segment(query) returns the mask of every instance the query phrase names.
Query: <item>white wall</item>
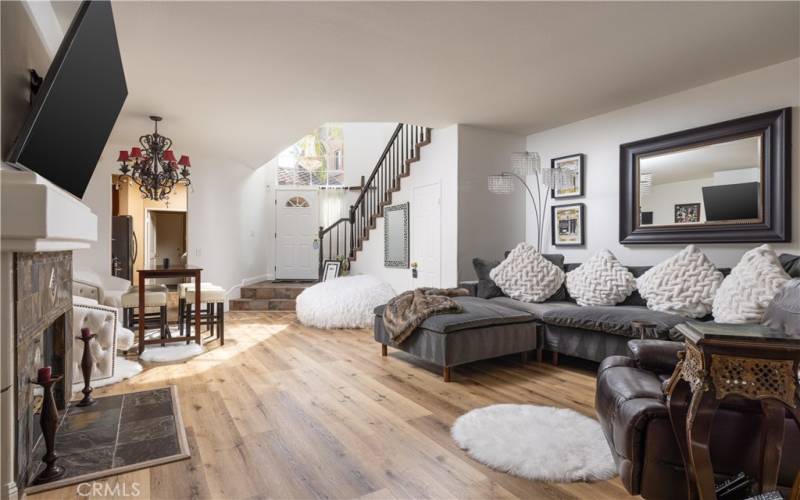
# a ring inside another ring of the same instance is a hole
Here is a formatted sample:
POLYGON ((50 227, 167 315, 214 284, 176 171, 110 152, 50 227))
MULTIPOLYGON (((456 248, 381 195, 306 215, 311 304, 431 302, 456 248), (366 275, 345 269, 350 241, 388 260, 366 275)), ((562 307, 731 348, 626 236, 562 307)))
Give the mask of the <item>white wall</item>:
POLYGON ((501 259, 505 251, 511 249, 525 239, 525 200, 524 187, 515 183, 515 191, 508 195, 496 195, 488 191, 487 175, 509 170, 511 153, 525 150, 525 138, 520 135, 495 131, 472 126, 458 125, 458 190, 459 194, 458 215, 458 280, 469 280, 476 279, 472 262, 472 258, 501 259))
POLYGON ((653 211, 653 225, 670 225, 674 223, 674 204, 700 203, 700 220, 705 222, 705 208, 702 195, 702 187, 713 185, 713 178, 693 179, 662 184, 653 184, 650 193, 640 197, 641 212, 653 211))
MULTIPOLYGON (((188 216, 187 243, 189 251, 189 264, 203 266, 203 280, 213 282, 229 290, 229 298, 238 297, 237 287, 244 280, 266 279, 267 257, 264 251, 267 239, 264 229, 272 212, 268 201, 266 168, 255 170, 227 160, 193 157, 188 216)), ((85 193, 83 200, 98 217, 98 240, 90 249, 74 251, 74 276, 99 280, 108 290, 121 290, 127 288, 127 281, 110 276, 111 250, 111 176, 119 170, 115 160, 117 151, 130 145, 109 144, 105 149, 85 193)))
MULTIPOLYGON (((409 177, 402 179, 401 191, 393 194, 392 204, 410 202, 414 187, 424 186, 439 182, 441 187, 441 266, 441 286, 448 287, 457 285, 458 279, 458 266, 456 257, 458 253, 458 138, 459 126, 453 125, 446 128, 432 130, 432 142, 421 149, 421 159, 411 165, 411 171, 409 177)), ((375 229, 352 265, 352 274, 371 274, 389 283, 398 293, 416 287, 410 269, 384 268, 384 218, 379 218, 375 229)), ((411 248, 415 237, 415 228, 412 223, 410 228, 411 248)), ((410 257, 412 262, 416 259, 413 252, 410 257)))
MULTIPOLYGON (((607 248, 625 263, 633 265, 655 264, 678 251, 684 245, 649 245, 621 246, 618 241, 619 144, 785 107, 793 106, 792 121, 798 125, 800 98, 800 59, 795 59, 675 94, 528 136, 526 149, 539 152, 545 165, 554 157, 575 153, 586 153, 586 197, 573 200, 586 203, 586 246, 582 248, 552 247, 547 239, 550 250, 565 254, 567 262, 580 262, 601 248, 607 248)), ((745 251, 756 244, 705 244, 701 247, 718 266, 733 266, 745 251)), ((793 126, 792 185, 793 213, 797 214, 800 197, 800 127, 793 126)), ((777 251, 800 252, 800 217, 793 217, 793 243, 774 245, 777 251)), ((526 227, 527 240, 535 241, 535 220, 528 216, 526 227)))

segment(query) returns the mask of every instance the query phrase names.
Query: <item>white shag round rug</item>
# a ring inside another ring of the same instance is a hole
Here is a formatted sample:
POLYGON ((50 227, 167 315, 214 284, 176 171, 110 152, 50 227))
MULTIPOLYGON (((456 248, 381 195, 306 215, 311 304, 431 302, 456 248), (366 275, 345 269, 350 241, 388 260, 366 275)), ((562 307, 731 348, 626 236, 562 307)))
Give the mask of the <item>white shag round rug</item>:
POLYGON ((451 429, 451 434, 456 443, 474 459, 494 469, 529 479, 556 482, 590 481, 610 479, 618 474, 613 459, 599 423, 572 410, 533 405, 499 404, 470 411, 457 419, 451 429))
POLYGON ((165 363, 182 361, 196 356, 204 352, 204 348, 192 341, 190 344, 167 344, 163 347, 159 345, 148 345, 144 351, 139 356, 140 361, 151 363, 165 363))
POLYGON ((373 310, 378 306, 384 304, 396 295, 391 286, 371 275, 358 275, 337 278, 333 280, 316 284, 304 290, 296 299, 296 313, 299 320, 304 325, 321 328, 363 328, 372 326, 375 317, 373 310))
MULTIPOLYGON (((129 360, 118 355, 115 360, 115 374, 111 377, 91 381, 91 387, 98 388, 114 384, 133 377, 141 373, 143 369, 142 365, 135 361, 129 360)), ((84 386, 83 382, 73 383, 72 392, 76 393, 80 392, 84 386)))

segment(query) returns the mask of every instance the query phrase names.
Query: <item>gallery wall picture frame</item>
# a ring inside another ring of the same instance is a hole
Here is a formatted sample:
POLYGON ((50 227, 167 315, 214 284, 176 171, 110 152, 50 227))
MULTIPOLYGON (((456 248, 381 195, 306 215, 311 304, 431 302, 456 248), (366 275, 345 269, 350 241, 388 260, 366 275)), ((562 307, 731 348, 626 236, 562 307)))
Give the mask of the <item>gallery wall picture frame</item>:
POLYGON ((563 199, 574 198, 584 196, 585 192, 585 155, 581 153, 551 159, 551 168, 561 168, 570 174, 575 176, 575 181, 573 185, 560 188, 557 187, 551 190, 551 196, 555 199, 563 199))
POLYGON ((556 205, 551 207, 551 236, 552 244, 556 246, 583 246, 585 243, 585 205, 582 203, 572 203, 574 204, 556 205))
POLYGON ((323 264, 323 282, 327 282, 339 277, 341 268, 341 262, 338 260, 325 260, 323 264))
POLYGON ((683 204, 674 204, 674 224, 695 223, 700 222, 701 204, 699 203, 683 203, 683 204))

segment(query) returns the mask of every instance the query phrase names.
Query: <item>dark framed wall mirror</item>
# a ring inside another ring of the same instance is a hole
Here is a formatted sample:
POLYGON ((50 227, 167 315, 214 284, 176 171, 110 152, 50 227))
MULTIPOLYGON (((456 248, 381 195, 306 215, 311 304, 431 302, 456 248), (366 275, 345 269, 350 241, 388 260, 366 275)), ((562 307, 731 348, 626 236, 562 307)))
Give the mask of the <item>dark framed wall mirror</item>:
POLYGON ((620 145, 620 244, 779 242, 791 241, 791 107, 620 145))

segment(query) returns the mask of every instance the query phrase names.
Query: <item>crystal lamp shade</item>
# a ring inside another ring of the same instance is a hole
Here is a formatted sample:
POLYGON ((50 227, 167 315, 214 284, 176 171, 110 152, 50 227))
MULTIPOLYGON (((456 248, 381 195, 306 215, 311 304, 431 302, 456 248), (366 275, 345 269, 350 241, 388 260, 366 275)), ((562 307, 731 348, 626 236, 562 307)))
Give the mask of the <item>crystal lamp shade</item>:
POLYGON ((521 152, 513 153, 511 157, 511 167, 513 172, 523 178, 532 175, 540 169, 540 157, 538 153, 534 152, 529 152, 521 152))
POLYGON ((488 178, 488 189, 491 193, 498 194, 508 194, 514 191, 513 178, 507 175, 490 175, 488 178))

